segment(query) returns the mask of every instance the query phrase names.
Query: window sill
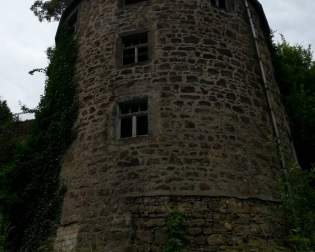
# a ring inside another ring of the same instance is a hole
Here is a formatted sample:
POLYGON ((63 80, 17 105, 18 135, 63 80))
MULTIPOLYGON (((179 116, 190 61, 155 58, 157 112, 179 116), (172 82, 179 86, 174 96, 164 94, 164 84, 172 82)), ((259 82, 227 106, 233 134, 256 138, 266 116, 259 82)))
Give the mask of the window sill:
POLYGON ((141 66, 139 67, 147 65, 151 63, 151 60, 150 59, 145 61, 137 63, 125 64, 127 65, 120 64, 118 67, 118 69, 124 69, 136 67, 141 66))
POLYGON ((140 135, 133 137, 119 138, 120 141, 128 140, 133 139, 140 138, 149 137, 148 133, 147 135, 140 135))
POLYGON ((128 4, 122 3, 120 9, 124 10, 133 8, 138 7, 140 6, 138 5, 148 5, 148 2, 150 1, 144 0, 143 1, 135 2, 137 3, 132 3, 128 4))
POLYGON ((143 135, 134 137, 122 138, 116 139, 115 143, 119 145, 121 144, 125 145, 126 144, 134 144, 147 142, 152 140, 153 138, 153 136, 149 134, 147 135, 143 135))

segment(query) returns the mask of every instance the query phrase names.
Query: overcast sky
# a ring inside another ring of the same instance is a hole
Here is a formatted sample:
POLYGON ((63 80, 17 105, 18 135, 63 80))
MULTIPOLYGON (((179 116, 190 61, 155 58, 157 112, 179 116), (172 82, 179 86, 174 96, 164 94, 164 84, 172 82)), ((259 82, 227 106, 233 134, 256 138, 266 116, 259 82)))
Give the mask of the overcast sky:
MULTIPOLYGON (((54 46, 54 36, 57 27, 57 23, 40 23, 29 9, 34 0, 10 0, 8 1, 3 1, 1 7, 2 11, 0 17, 0 98, 7 101, 10 107, 13 112, 19 112, 20 108, 19 101, 31 108, 36 107, 43 92, 44 84, 44 76, 38 73, 32 76, 27 73, 34 68, 46 67, 47 61, 45 52, 48 46, 54 46)), ((284 34, 288 41, 294 43, 300 43, 306 46, 310 43, 315 49, 315 34, 314 30, 315 20, 315 0, 261 0, 265 10, 271 29, 280 33, 284 34)))

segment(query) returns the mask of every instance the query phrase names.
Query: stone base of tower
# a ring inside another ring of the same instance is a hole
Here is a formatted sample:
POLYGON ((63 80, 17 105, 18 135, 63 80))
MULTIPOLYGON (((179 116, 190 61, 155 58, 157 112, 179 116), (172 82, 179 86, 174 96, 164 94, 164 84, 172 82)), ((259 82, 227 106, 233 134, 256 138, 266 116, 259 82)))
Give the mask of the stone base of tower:
POLYGON ((88 221, 84 223, 71 225, 59 229, 55 245, 56 251, 70 251, 135 252, 163 252, 167 238, 165 221, 172 211, 182 212, 186 217, 186 237, 189 242, 186 250, 190 252, 199 251, 212 252, 227 251, 271 251, 271 248, 278 247, 283 239, 285 228, 281 217, 276 214, 280 212, 278 203, 264 201, 252 199, 243 200, 234 198, 218 197, 167 196, 159 197, 154 197, 135 197, 126 199, 124 206, 120 206, 119 216, 125 216, 120 219, 111 218, 109 213, 103 213, 109 216, 100 217, 99 222, 93 223, 88 221))
POLYGON ((77 251, 77 240, 79 232, 79 225, 77 224, 71 224, 66 226, 58 228, 56 239, 55 238, 54 250, 60 252, 68 252, 77 251))

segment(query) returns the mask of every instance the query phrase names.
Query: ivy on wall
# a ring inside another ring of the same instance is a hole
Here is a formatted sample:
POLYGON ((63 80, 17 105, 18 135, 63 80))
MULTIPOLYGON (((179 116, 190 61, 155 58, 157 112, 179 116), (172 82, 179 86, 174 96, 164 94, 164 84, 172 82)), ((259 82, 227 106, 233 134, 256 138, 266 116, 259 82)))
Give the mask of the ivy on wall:
POLYGON ((178 211, 172 211, 169 215, 166 220, 166 230, 167 238, 164 250, 164 252, 185 252, 188 244, 188 241, 186 237, 186 228, 184 223, 186 219, 186 216, 182 213, 178 211))
POLYGON ((55 48, 48 49, 47 53, 50 63, 46 71, 47 78, 44 94, 41 98, 39 105, 36 111, 32 129, 25 143, 18 145, 13 158, 11 156, 10 171, 6 173, 5 181, 7 181, 6 194, 11 195, 10 200, 4 202, 2 213, 6 216, 9 226, 7 235, 6 250, 11 251, 38 251, 42 245, 55 230, 63 196, 63 189, 59 182, 59 175, 63 156, 73 139, 73 126, 76 118, 77 110, 75 91, 74 75, 77 50, 75 39, 67 27, 62 27, 59 32, 55 48))
POLYGON ((12 156, 15 152, 16 138, 14 133, 16 124, 13 115, 10 110, 5 101, 0 101, 0 251, 5 251, 5 241, 7 236, 8 224, 7 214, 4 211, 4 206, 13 198, 7 190, 8 186, 6 178, 11 168, 10 162, 12 156))
POLYGON ((315 170, 307 171, 303 171, 299 166, 293 166, 289 169, 288 176, 288 180, 291 190, 288 194, 284 181, 282 191, 283 211, 288 223, 288 236, 287 243, 292 250, 292 251, 305 252, 311 252, 315 251, 315 170))

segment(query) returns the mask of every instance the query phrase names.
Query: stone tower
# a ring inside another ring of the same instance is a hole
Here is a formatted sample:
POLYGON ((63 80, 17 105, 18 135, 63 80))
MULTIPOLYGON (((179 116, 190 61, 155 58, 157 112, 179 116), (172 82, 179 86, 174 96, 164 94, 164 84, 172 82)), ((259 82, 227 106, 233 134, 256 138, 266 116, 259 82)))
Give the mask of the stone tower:
POLYGON ((292 154, 286 117, 274 78, 269 43, 269 28, 261 5, 255 0, 77 0, 72 2, 63 15, 61 22, 69 22, 74 28, 80 46, 75 75, 78 84, 79 113, 76 125, 77 137, 65 156, 61 175, 67 187, 62 213, 62 218, 55 241, 55 251, 100 251, 104 252, 147 251, 162 251, 165 243, 165 220, 173 210, 185 214, 186 235, 189 243, 186 251, 241 251, 245 248, 259 248, 281 239, 282 226, 277 209, 279 205, 278 182, 285 162, 292 154))

